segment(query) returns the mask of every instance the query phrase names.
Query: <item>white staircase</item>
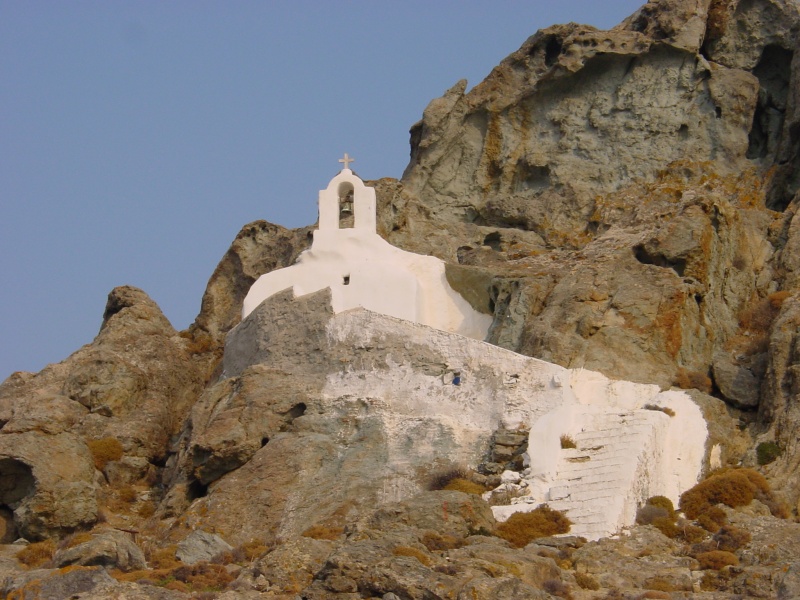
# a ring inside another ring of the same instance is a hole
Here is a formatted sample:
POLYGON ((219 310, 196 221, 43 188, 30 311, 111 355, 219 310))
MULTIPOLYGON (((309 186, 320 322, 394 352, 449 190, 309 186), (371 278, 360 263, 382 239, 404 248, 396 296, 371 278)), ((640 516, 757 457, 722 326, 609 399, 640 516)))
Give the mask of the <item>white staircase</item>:
POLYGON ((570 534, 595 539, 612 534, 635 517, 636 505, 641 492, 646 493, 647 470, 653 467, 653 453, 657 451, 658 421, 669 417, 657 411, 633 410, 586 414, 580 431, 571 435, 578 448, 562 450, 556 466, 555 476, 546 495, 546 501, 551 508, 565 512, 573 523, 570 534))

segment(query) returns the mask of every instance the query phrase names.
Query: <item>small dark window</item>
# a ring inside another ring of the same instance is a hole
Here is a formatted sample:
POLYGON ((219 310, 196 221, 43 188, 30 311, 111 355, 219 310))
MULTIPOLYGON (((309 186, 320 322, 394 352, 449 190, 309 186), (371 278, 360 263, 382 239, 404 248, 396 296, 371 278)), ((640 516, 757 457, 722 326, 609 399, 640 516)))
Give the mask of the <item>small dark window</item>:
POLYGON ((349 285, 350 283, 350 275, 345 275, 343 278, 343 285, 349 285))

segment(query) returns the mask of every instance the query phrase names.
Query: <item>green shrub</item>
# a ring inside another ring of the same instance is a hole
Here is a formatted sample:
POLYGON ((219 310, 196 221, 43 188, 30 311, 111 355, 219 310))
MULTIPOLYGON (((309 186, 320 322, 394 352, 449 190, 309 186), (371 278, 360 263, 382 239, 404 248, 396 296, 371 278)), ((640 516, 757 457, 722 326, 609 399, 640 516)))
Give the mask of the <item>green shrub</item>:
POLYGON ((508 541, 517 548, 522 548, 535 539, 568 532, 572 523, 562 512, 551 509, 545 504, 529 512, 520 512, 512 514, 505 522, 498 524, 494 534, 508 541))
POLYGON ((773 462, 783 453, 777 443, 771 441, 769 442, 762 442, 756 448, 758 464, 762 466, 773 462))
POLYGON ((713 551, 698 554, 696 558, 700 564, 700 568, 703 570, 719 570, 727 566, 735 566, 739 564, 738 558, 735 555, 727 551, 715 550, 713 551))

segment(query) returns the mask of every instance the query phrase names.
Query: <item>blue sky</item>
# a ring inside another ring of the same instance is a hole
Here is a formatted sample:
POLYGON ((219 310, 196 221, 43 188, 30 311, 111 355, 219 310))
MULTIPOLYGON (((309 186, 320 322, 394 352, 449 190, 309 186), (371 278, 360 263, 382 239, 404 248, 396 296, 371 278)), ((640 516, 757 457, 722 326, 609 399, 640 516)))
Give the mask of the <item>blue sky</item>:
POLYGON ((317 193, 340 168, 337 160, 346 151, 357 159, 352 168, 363 178, 400 177, 408 161, 408 131, 428 103, 463 77, 473 86, 539 28, 574 21, 609 29, 643 4, 638 0, 580 0, 509 2, 430 0, 327 2, 295 1, 76 1, 0 0, 0 373, 0 381, 15 370, 36 371, 65 357, 96 336, 109 290, 126 283, 146 290, 178 330, 187 327, 196 316, 207 280, 242 225, 260 218, 292 228, 315 222, 317 193))

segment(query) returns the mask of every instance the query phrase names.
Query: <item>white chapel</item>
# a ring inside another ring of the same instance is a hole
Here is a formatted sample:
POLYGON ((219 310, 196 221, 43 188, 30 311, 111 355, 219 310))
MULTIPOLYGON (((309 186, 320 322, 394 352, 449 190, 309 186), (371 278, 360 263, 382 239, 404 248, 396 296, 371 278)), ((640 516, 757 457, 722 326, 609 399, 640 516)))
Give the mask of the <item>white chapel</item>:
POLYGON ((291 287, 296 298, 326 288, 331 288, 332 306, 335 313, 358 307, 481 340, 485 339, 492 317, 478 312, 451 287, 446 280, 444 262, 437 258, 407 252, 393 246, 378 235, 376 229, 376 194, 348 166, 353 161, 345 152, 344 167, 319 194, 318 208, 319 214, 318 229, 314 231, 311 248, 302 253, 294 265, 262 275, 249 290, 243 305, 243 319, 266 299, 279 292, 291 287), (352 212, 352 227, 340 226, 340 216, 348 216, 352 212))

